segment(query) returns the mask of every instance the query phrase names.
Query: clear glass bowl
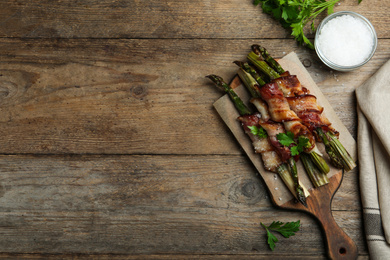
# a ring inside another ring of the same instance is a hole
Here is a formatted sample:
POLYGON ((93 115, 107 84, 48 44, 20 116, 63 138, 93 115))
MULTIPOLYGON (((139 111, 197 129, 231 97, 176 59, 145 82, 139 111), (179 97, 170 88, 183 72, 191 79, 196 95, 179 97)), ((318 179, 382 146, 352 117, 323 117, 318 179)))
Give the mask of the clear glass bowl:
POLYGON ((314 46, 315 46, 315 50, 318 56, 324 64, 333 69, 339 71, 350 71, 359 68, 365 64, 371 59, 375 52, 377 47, 377 36, 374 28, 370 21, 363 16, 357 13, 350 11, 341 11, 332 14, 328 16, 322 21, 318 27, 316 32, 314 46), (361 20, 366 24, 372 34, 373 43, 373 47, 370 54, 367 59, 360 63, 352 66, 347 66, 339 65, 329 60, 322 52, 320 48, 317 40, 325 24, 329 21, 334 18, 343 15, 349 15, 361 20))

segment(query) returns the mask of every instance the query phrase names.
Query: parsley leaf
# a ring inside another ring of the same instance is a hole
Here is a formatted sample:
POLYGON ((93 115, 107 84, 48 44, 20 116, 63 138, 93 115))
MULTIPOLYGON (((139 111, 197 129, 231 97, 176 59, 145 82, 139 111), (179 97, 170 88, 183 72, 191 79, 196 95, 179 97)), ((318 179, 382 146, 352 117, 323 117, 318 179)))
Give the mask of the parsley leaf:
POLYGON ((272 234, 271 230, 279 233, 286 238, 288 238, 295 235, 295 232, 299 231, 300 225, 300 220, 299 220, 295 222, 288 222, 284 223, 279 221, 274 221, 268 226, 262 223, 259 223, 266 229, 267 235, 267 242, 271 250, 273 251, 275 247, 275 245, 278 241, 277 237, 273 234, 272 234))
POLYGON ((298 146, 294 146, 290 148, 290 151, 292 156, 295 156, 299 155, 300 152, 298 146))
POLYGON ((284 133, 280 133, 276 135, 276 136, 278 140, 283 146, 290 147, 290 151, 292 156, 294 156, 299 155, 302 151, 303 153, 304 148, 309 148, 311 145, 308 138, 301 136, 298 137, 298 143, 295 142, 293 133, 289 131, 290 132, 284 133))
POLYGON ((263 129, 265 128, 254 126, 248 126, 248 127, 251 131, 251 133, 259 137, 260 138, 266 138, 267 136, 267 134, 265 130, 263 129))
POLYGON ((267 235, 267 242, 271 250, 273 251, 275 247, 275 245, 278 241, 278 240, 266 227, 267 235))
POLYGON ((294 134, 292 132, 289 132, 285 133, 280 133, 276 135, 276 136, 278 140, 283 146, 287 146, 287 147, 291 145, 291 144, 295 144, 294 138, 294 134))
POLYGON ((302 147, 303 148, 310 148, 311 144, 312 143, 310 143, 308 138, 303 136, 299 136, 298 141, 298 146, 302 147))

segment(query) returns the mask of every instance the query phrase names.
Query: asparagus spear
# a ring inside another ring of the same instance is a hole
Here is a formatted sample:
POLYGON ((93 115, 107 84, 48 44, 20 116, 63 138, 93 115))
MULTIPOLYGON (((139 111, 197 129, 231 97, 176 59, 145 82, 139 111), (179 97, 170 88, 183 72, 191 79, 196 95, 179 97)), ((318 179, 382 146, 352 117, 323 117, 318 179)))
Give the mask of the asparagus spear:
MULTIPOLYGON (((298 177, 297 168, 294 159, 290 158, 288 161, 288 168, 286 164, 282 164, 277 167, 277 172, 288 188, 294 195, 303 205, 307 207, 306 198, 305 194, 304 189, 299 182, 298 177), (286 169, 290 169, 291 173, 286 169)), ((230 86, 224 82, 222 78, 216 75, 208 75, 206 77, 212 80, 217 86, 225 91, 229 96, 233 102, 240 115, 247 115, 251 114, 249 109, 245 105, 230 86)))
POLYGON ((319 187, 328 183, 329 183, 329 179, 326 174, 323 173, 318 170, 318 169, 311 160, 307 153, 302 153, 300 157, 301 160, 306 170, 311 181, 314 185, 315 187, 319 187))
POLYGON ((249 115, 252 113, 234 91, 229 85, 225 83, 221 77, 214 75, 209 75, 205 77, 207 77, 213 81, 216 85, 217 86, 227 93, 232 100, 234 104, 240 115, 249 115))
MULTIPOLYGON (((266 83, 262 84, 261 82, 256 81, 257 75, 256 70, 249 65, 245 65, 245 63, 235 62, 239 67, 240 65, 240 71, 239 69, 238 73, 240 77, 244 82, 244 83, 247 87, 250 93, 256 92, 256 95, 260 97, 259 84, 260 86, 264 85, 266 83)), ((324 159, 313 149, 309 154, 310 158, 320 171, 321 173, 326 174, 330 171, 330 169, 328 165, 324 159)), ((272 75, 276 75, 277 74, 266 62, 266 66, 268 67, 267 71, 273 71, 272 75)), ((265 64, 261 63, 262 67, 265 64)), ((275 60, 274 64, 277 63, 275 60)), ((252 96, 255 97, 257 96, 252 96)))
POLYGON ((336 136, 329 132, 328 132, 324 135, 326 135, 330 142, 330 146, 333 152, 337 154, 339 158, 342 158, 341 163, 342 161, 343 168, 344 170, 349 171, 356 167, 356 164, 348 152, 337 138, 336 136))
MULTIPOLYGON (((321 160, 323 160, 317 153, 313 153, 313 155, 309 156, 301 157, 304 162, 303 164, 307 173, 312 181, 314 186, 318 187, 323 185, 329 183, 329 180, 326 174, 329 170, 329 166, 321 160), (317 162, 315 164, 326 165, 322 167, 328 168, 319 170, 315 165, 312 160, 314 160, 317 162)), ((251 97, 257 97, 258 89, 258 84, 254 78, 241 67, 238 72, 239 76, 250 93, 256 93, 251 97)))
POLYGON ((306 200, 302 186, 299 183, 297 167, 295 161, 293 157, 291 157, 288 161, 288 163, 290 167, 293 181, 294 181, 294 185, 297 193, 298 199, 304 205, 307 207, 306 200))
POLYGON ((342 161, 339 155, 333 149, 332 145, 331 145, 329 140, 326 135, 323 131, 322 128, 320 128, 316 129, 316 131, 321 138, 325 146, 325 149, 331 161, 332 165, 333 165, 336 167, 341 169, 344 168, 343 162, 342 161))
POLYGON ((252 63, 259 69, 263 72, 272 80, 280 77, 279 73, 278 73, 267 64, 267 62, 262 59, 261 56, 259 56, 254 52, 253 51, 249 53, 247 57, 250 62, 252 63))
MULTIPOLYGON (((260 86, 266 84, 266 83, 263 77, 251 66, 246 62, 236 61, 234 61, 234 63, 247 72, 255 79, 260 86)), ((258 94, 258 97, 260 97, 260 93, 256 93, 258 94)), ((258 92, 257 90, 256 92, 258 92)))
POLYGON ((306 199, 308 192, 306 188, 298 182, 297 186, 289 170, 290 169, 291 170, 287 164, 283 163, 277 168, 277 172, 278 174, 289 190, 299 202, 303 204, 306 208, 307 206, 306 199))
MULTIPOLYGON (((323 141, 328 155, 332 163, 335 167, 349 171, 356 167, 356 164, 353 159, 347 151, 339 140, 330 132, 324 133, 321 128, 317 128, 316 131, 323 141)), ((280 73, 285 70, 280 70, 281 66, 271 57, 266 50, 258 45, 253 45, 252 48, 253 52, 255 55, 260 53, 263 57, 270 68, 272 68, 275 72, 280 73), (263 51, 260 50, 263 49, 263 51)), ((269 68, 264 71, 265 72, 269 70, 269 68)), ((264 64, 261 65, 264 66, 264 64)))
POLYGON ((272 57, 265 48, 258 45, 252 45, 252 51, 258 55, 259 56, 261 55, 269 66, 279 74, 281 74, 285 72, 285 71, 279 63, 274 59, 272 57))

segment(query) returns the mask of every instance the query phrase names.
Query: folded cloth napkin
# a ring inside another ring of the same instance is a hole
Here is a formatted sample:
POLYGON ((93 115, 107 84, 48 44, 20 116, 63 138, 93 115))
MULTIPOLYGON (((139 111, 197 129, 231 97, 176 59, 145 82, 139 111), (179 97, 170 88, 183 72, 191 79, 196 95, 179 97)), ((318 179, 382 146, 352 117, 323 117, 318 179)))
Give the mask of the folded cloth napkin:
POLYGON ((369 79, 362 85, 356 89, 358 120, 358 138, 357 142, 359 166, 359 176, 365 231, 369 251, 371 259, 389 259, 390 255, 390 59, 369 79))

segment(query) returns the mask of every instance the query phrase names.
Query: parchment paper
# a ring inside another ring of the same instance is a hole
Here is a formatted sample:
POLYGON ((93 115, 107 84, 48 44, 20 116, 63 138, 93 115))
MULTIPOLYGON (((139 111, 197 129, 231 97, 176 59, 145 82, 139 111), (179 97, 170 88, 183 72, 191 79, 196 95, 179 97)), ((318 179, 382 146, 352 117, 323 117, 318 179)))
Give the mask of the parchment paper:
MULTIPOLYGON (((213 104, 215 108, 223 120, 229 128, 241 146, 256 168, 268 187, 275 204, 280 206, 294 198, 277 174, 264 169, 260 155, 255 153, 251 141, 243 131, 241 126, 237 119, 239 115, 230 99, 228 95, 224 95, 213 104)), ((293 75, 297 75, 302 85, 306 87, 313 94, 317 97, 318 104, 324 107, 324 113, 332 123, 333 127, 340 132, 340 140, 344 146, 356 161, 356 142, 341 121, 306 69, 304 67, 295 53, 290 53, 278 61, 286 71, 287 69, 293 75)), ((250 98, 237 76, 231 83, 238 95, 247 103, 250 98)), ((298 162, 298 167, 299 177, 304 186, 309 190, 313 187, 303 168, 301 162, 298 162)), ((318 147, 323 154, 331 169, 328 175, 330 177, 341 171, 331 166, 322 144, 318 144, 318 147)))

